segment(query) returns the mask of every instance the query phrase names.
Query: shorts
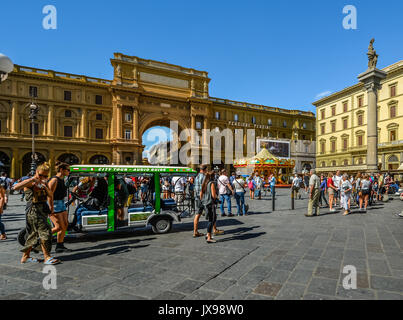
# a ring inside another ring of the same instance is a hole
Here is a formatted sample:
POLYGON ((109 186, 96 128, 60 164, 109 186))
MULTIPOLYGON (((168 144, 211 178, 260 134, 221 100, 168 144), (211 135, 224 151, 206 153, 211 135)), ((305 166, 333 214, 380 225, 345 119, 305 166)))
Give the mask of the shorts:
POLYGON ((66 208, 64 200, 55 200, 53 201, 54 205, 54 213, 60 213, 68 210, 66 209, 68 208, 66 208))
POLYGON ((363 190, 362 188, 361 192, 363 196, 368 195, 369 195, 370 191, 369 193, 369 190, 363 190))
POLYGON ((328 188, 328 194, 330 195, 334 195, 335 193, 334 189, 330 188, 328 188))

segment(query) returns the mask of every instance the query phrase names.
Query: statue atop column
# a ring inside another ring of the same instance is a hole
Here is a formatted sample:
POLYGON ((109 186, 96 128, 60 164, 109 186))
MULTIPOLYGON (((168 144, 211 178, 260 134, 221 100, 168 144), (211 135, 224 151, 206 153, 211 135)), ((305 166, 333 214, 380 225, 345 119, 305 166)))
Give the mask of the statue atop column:
POLYGON ((368 63, 368 68, 371 69, 375 69, 377 64, 378 59, 378 55, 374 49, 373 44, 375 40, 374 38, 372 39, 371 40, 368 48, 368 52, 367 54, 369 62, 368 63))

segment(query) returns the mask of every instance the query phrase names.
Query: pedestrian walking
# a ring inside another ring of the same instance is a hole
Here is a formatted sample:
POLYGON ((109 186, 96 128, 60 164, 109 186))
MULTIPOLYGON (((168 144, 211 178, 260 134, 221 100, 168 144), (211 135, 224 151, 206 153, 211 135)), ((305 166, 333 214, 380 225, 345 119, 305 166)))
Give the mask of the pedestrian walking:
POLYGON ((307 172, 306 171, 303 177, 304 186, 305 190, 305 193, 308 194, 309 188, 309 182, 310 178, 309 177, 309 173, 307 172))
POLYGON ((370 194, 371 183, 367 174, 365 174, 360 182, 360 194, 359 207, 359 211, 367 211, 368 202, 370 194), (364 207, 363 209, 363 205, 364 203, 364 207))
POLYGON ((311 178, 310 176, 309 185, 309 194, 308 213, 304 216, 311 217, 315 215, 318 216, 319 214, 319 209, 320 183, 320 179, 316 174, 316 170, 311 168, 310 172, 311 178))
POLYGON ((275 186, 277 181, 276 180, 275 176, 272 173, 269 178, 269 179, 270 190, 272 197, 275 197, 275 186))
POLYGON ((333 206, 336 202, 335 200, 335 196, 337 189, 338 188, 334 185, 333 174, 334 173, 330 172, 328 173, 327 184, 327 189, 329 197, 329 201, 328 201, 330 212, 334 212, 337 210, 333 208, 333 206))
POLYGON ((253 200, 254 200, 254 194, 255 186, 255 182, 252 177, 253 176, 249 176, 248 179, 248 187, 250 194, 250 199, 253 200))
POLYGON ((3 210, 5 210, 7 207, 10 193, 11 185, 12 182, 10 178, 7 177, 7 173, 2 171, 0 179, 0 183, 3 184, 3 188, 5 189, 5 202, 3 206, 3 210))
POLYGON ((214 172, 210 170, 205 176, 202 186, 200 196, 202 204, 206 210, 206 216, 208 221, 207 232, 206 243, 213 243, 217 242, 212 238, 213 229, 217 219, 216 211, 214 210, 215 202, 217 198, 217 194, 215 185, 213 179, 214 172))
POLYGON ((352 185, 350 181, 348 180, 348 176, 349 175, 345 174, 342 176, 341 187, 341 203, 342 207, 344 210, 343 216, 349 215, 350 211, 350 203, 351 199, 352 185))
POLYGON ((337 170, 335 175, 334 175, 332 179, 333 179, 334 185, 337 189, 335 191, 335 204, 336 206, 338 201, 340 208, 341 206, 341 201, 340 203, 341 197, 341 191, 340 193, 342 177, 340 171, 341 170, 337 170))
POLYGON ((5 191, 4 182, 3 184, 1 180, 0 183, 0 240, 6 240, 7 238, 5 228, 5 226, 2 221, 3 209, 5 202, 5 191))
POLYGON ((323 202, 326 203, 326 206, 329 206, 329 204, 326 198, 327 184, 327 178, 323 175, 321 175, 320 193, 320 197, 319 202, 320 202, 320 206, 323 207, 323 202))
POLYGON ((234 182, 234 186, 235 194, 234 194, 237 205, 237 214, 238 216, 247 215, 244 195, 246 191, 245 190, 245 182, 240 175, 241 174, 237 174, 235 179, 234 182))
POLYGON ((231 197, 233 193, 233 189, 229 181, 229 179, 227 175, 227 171, 224 169, 222 169, 219 178, 218 177, 217 182, 219 193, 219 198, 221 203, 220 205, 221 217, 226 216, 224 208, 224 203, 226 200, 227 204, 228 212, 228 216, 233 216, 232 212, 231 203, 231 197))
POLYGON ((198 174, 195 179, 194 186, 195 208, 196 212, 194 220, 194 225, 193 236, 194 238, 204 236, 204 234, 198 231, 198 224, 201 216, 203 212, 204 208, 203 204, 202 204, 200 195, 203 183, 205 178, 205 174, 207 173, 207 165, 204 164, 200 166, 200 170, 198 174))
POLYGON ((67 209, 65 205, 65 199, 67 196, 67 187, 65 183, 64 178, 68 176, 70 172, 70 168, 68 164, 58 161, 57 160, 55 168, 56 170, 56 175, 51 178, 48 183, 50 189, 53 194, 53 203, 49 203, 51 212, 50 218, 54 226, 52 230, 52 234, 57 233, 56 253, 67 252, 72 251, 64 246, 64 241, 65 235, 69 225, 68 218, 68 214, 67 209))
POLYGON ((260 177, 258 173, 257 172, 254 178, 255 184, 255 197, 257 197, 260 201, 261 199, 261 197, 263 185, 263 181, 261 177, 260 177))
POLYGON ((48 203, 53 204, 53 194, 47 185, 47 181, 50 169, 48 163, 43 163, 37 167, 34 177, 21 182, 14 187, 15 191, 24 188, 27 203, 26 208, 26 222, 27 238, 24 246, 20 251, 24 253, 21 259, 21 263, 39 262, 38 260, 30 257, 30 253, 33 249, 37 250, 42 249, 44 257, 44 264, 51 265, 60 263, 60 260, 50 256, 52 241, 51 225, 48 222, 48 216, 51 212, 48 203))
POLYGON ((296 199, 301 199, 301 195, 299 191, 300 190, 300 186, 301 180, 298 175, 299 174, 295 174, 292 183, 292 191, 296 193, 294 195, 296 199))

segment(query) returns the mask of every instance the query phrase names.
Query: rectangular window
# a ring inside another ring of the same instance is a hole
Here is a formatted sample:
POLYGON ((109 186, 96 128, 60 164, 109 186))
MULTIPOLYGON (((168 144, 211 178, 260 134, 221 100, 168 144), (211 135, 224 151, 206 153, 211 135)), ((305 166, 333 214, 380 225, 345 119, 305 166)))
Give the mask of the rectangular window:
POLYGON ((322 135, 325 134, 325 124, 321 124, 321 133, 322 135))
POLYGON ((35 98, 39 97, 38 96, 38 88, 34 86, 30 86, 29 89, 29 96, 35 98))
POLYGON ((345 102, 343 104, 343 112, 347 112, 348 110, 348 104, 349 103, 345 102))
POLYGON ((255 124, 256 124, 256 119, 253 115, 252 119, 252 123, 255 124))
POLYGON ((321 154, 325 153, 325 142, 321 142, 321 154))
POLYGON ((67 101, 71 101, 72 97, 72 95, 71 91, 64 91, 64 100, 67 101))
POLYGON ((396 141, 396 130, 391 130, 390 133, 390 141, 396 141))
POLYGON ((335 121, 331 123, 331 128, 332 132, 335 132, 336 130, 336 122, 335 121))
POLYGON ((100 113, 96 114, 96 120, 100 120, 98 121, 102 120, 102 115, 103 114, 100 113))
POLYGON ((125 121, 130 122, 132 121, 132 115, 129 113, 125 113, 125 121))
POLYGON ((64 137, 72 137, 73 130, 72 126, 64 126, 64 137))
POLYGON ((346 118, 344 119, 343 120, 343 129, 347 129, 348 127, 348 119, 346 118))
POLYGON ((220 112, 216 111, 218 112, 215 112, 215 116, 216 120, 220 120, 220 112))
POLYGON ((200 121, 196 121, 196 129, 202 129, 202 125, 200 121))
POLYGON ((332 141, 331 144, 331 151, 334 152, 336 151, 336 141, 332 141))
POLYGON ((100 95, 96 95, 95 98, 95 104, 102 105, 102 96, 100 95))
POLYGON ((396 116, 396 106, 394 105, 390 107, 390 118, 395 118, 396 116))
MULTIPOLYGON (((40 124, 36 123, 34 125, 34 133, 35 135, 39 135, 39 125, 40 124)), ((30 133, 32 136, 32 123, 30 123, 30 133)))
POLYGON ((321 119, 324 119, 325 117, 325 110, 323 110, 325 109, 321 110, 321 119))
POLYGON ((127 140, 131 140, 131 130, 126 129, 125 132, 125 139, 127 140))
POLYGON ((103 139, 103 129, 97 128, 95 130, 96 139, 103 139))
POLYGON ((234 117, 234 121, 237 121, 235 122, 239 121, 239 119, 238 114, 235 114, 234 117))
POLYGON ((363 136, 358 136, 358 146, 362 146, 363 144, 363 136))
POLYGON ((348 140, 347 139, 343 139, 343 150, 347 150, 348 146, 348 140))
POLYGON ((359 97, 358 98, 358 107, 362 107, 363 105, 363 97, 361 96, 359 97))
POLYGON ((358 125, 363 125, 363 115, 361 114, 359 115, 358 116, 358 125))
POLYGON ((71 118, 72 117, 72 113, 71 110, 65 110, 65 117, 67 118, 71 118))
POLYGON ((336 108, 334 105, 331 109, 331 113, 333 117, 334 116, 336 115, 336 108))
POLYGON ((390 87, 390 95, 391 97, 395 97, 396 95, 396 85, 394 85, 390 87))

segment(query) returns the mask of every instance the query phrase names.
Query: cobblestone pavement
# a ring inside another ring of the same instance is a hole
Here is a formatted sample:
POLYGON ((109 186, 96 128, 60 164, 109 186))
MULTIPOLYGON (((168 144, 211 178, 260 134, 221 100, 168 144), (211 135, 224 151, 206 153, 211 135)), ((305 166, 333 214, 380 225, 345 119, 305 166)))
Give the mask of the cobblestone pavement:
MULTIPOLYGON (((271 199, 249 201, 251 215, 244 217, 219 217, 218 226, 225 231, 225 235, 216 237, 217 244, 207 244, 203 238, 192 238, 192 220, 175 225, 171 233, 164 235, 154 235, 150 229, 142 229, 129 233, 89 236, 79 239, 67 239, 66 244, 74 252, 57 255, 63 263, 57 266, 57 289, 46 291, 43 287, 43 264, 20 265, 20 247, 16 240, 17 233, 25 222, 23 211, 25 205, 16 194, 11 197, 10 204, 3 217, 9 239, 0 243, 0 299, 231 299, 403 299, 403 220, 394 215, 402 210, 403 202, 397 199, 373 207, 366 213, 356 212, 343 218, 341 212, 330 214, 328 209, 322 209, 319 217, 305 218, 307 199, 296 200, 296 210, 290 211, 289 190, 279 190, 276 203, 276 211, 271 213, 271 199), (342 285, 345 276, 342 272, 345 265, 354 265, 358 271, 357 290, 345 290, 342 285)), ((205 232, 206 222, 202 216, 200 231, 205 232)))

